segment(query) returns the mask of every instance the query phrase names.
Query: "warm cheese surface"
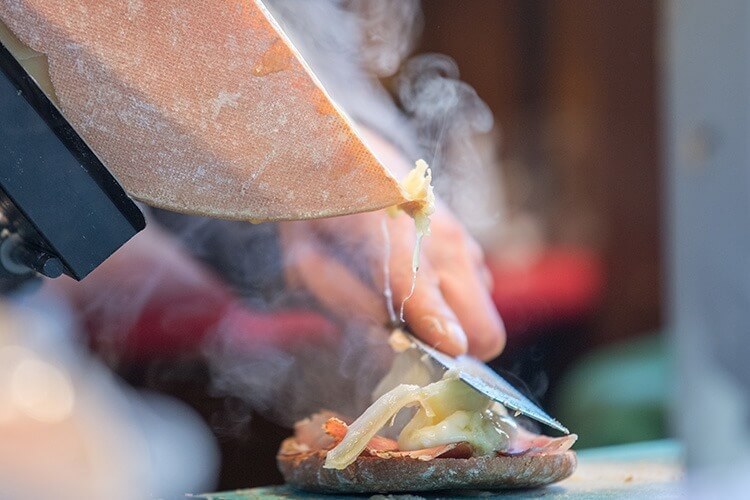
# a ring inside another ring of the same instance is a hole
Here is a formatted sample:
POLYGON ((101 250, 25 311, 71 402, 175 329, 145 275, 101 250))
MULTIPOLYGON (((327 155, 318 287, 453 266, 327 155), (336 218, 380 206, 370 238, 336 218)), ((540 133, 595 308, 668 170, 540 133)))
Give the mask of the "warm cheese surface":
POLYGON ((344 439, 334 448, 327 453, 325 468, 343 469, 355 461, 365 448, 368 442, 405 407, 418 405, 419 409, 400 433, 398 442, 400 451, 419 450, 436 446, 462 442, 469 443, 477 455, 488 455, 507 448, 515 432, 515 427, 493 412, 491 400, 457 378, 456 373, 448 372, 438 382, 428 383, 433 371, 420 359, 421 355, 414 348, 398 354, 391 371, 376 390, 377 400, 350 426, 344 439), (400 385, 389 387, 398 380, 402 381, 400 385))
POLYGON ((398 439, 399 449, 405 451, 422 449, 442 445, 463 442, 469 443, 478 455, 486 455, 505 448, 509 442, 508 430, 497 427, 489 412, 490 400, 457 378, 448 378, 424 388, 424 398, 421 402, 422 407, 401 432, 398 439))

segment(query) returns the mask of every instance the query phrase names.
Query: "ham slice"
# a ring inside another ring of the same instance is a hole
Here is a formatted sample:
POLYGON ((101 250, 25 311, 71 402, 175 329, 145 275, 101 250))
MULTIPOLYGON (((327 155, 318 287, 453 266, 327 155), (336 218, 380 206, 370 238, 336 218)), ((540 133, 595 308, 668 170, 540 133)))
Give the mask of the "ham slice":
MULTIPOLYGON (((347 424, 343 421, 337 418, 330 418, 325 424, 325 432, 334 439, 334 446, 341 442, 345 436, 348 430, 347 424)), ((368 443, 365 449, 366 452, 390 452, 398 450, 398 443, 391 439, 376 435, 368 443)))
MULTIPOLYGON (((330 450, 341 442, 348 432, 348 425, 344 418, 330 411, 323 411, 295 424, 295 440, 286 440, 280 451, 280 455, 291 455, 330 450)), ((406 458, 427 461, 437 458, 470 458, 475 454, 472 446, 464 442, 447 444, 423 449, 405 451, 399 450, 397 441, 376 434, 368 443, 361 455, 386 459, 406 458)), ((496 454, 503 456, 520 456, 530 454, 561 454, 569 450, 578 438, 575 434, 556 438, 535 434, 518 426, 508 449, 496 454)))
POLYGON ((312 450, 326 450, 332 448, 337 442, 334 437, 329 434, 325 428, 328 420, 338 420, 338 415, 329 411, 322 411, 312 415, 312 416, 296 423, 294 427, 295 431, 295 438, 297 442, 308 447, 312 450))
POLYGON ((511 456, 530 454, 548 454, 563 453, 569 450, 577 440, 577 434, 572 434, 556 438, 535 434, 526 430, 519 426, 516 433, 512 438, 509 449, 499 454, 511 456))

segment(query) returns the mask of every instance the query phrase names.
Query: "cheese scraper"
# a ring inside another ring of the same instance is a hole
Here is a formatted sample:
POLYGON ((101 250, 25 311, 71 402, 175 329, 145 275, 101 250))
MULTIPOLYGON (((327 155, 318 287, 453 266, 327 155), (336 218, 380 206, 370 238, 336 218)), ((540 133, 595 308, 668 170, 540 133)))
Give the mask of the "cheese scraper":
POLYGON ((521 393, 502 377, 492 370, 485 364, 470 356, 464 355, 454 358, 433 348, 411 335, 407 334, 410 341, 421 351, 446 370, 457 372, 460 379, 473 388, 493 400, 508 408, 562 432, 566 434, 570 433, 568 429, 521 393))

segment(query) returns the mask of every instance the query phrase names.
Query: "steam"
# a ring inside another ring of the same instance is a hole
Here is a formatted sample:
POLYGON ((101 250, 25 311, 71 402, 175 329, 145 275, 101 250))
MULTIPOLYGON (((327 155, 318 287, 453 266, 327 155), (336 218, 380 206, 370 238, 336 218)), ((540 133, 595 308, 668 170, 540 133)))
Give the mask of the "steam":
POLYGON ((499 180, 491 178, 496 168, 488 168, 497 161, 494 155, 496 146, 492 133, 494 120, 489 108, 470 85, 460 80, 458 66, 452 58, 439 54, 421 54, 407 61, 397 79, 397 97, 416 134, 419 148, 434 172, 436 190, 443 200, 447 202, 471 230, 480 231, 488 225, 494 228, 503 219, 502 206, 502 193, 498 190, 499 180))
MULTIPOLYGON (((398 98, 419 135, 421 146, 428 151, 433 151, 435 155, 432 159, 432 169, 440 168, 438 153, 458 140, 465 141, 475 133, 488 132, 493 124, 492 114, 487 106, 477 95, 473 88, 464 82, 460 81, 458 68, 454 60, 448 56, 437 54, 426 54, 412 57, 405 65, 398 78, 398 98)), ((468 160, 477 160, 472 151, 468 150, 469 156, 468 160)))
MULTIPOLYGON (((334 409, 342 414, 357 416, 370 402, 371 390, 384 375, 392 353, 383 340, 385 336, 381 330, 368 325, 351 323, 340 334, 322 341, 318 338, 308 341, 302 340, 291 345, 256 345, 249 348, 246 341, 233 335, 230 329, 221 332, 207 348, 206 353, 211 361, 211 372, 216 392, 241 398, 249 407, 282 425, 288 426, 320 409, 334 409)), ((239 423, 248 418, 247 412, 236 415, 239 423)))
POLYGON ((361 55, 364 67, 376 77, 390 77, 398 72, 403 61, 412 49, 417 38, 421 32, 423 25, 423 21, 418 2, 413 0, 383 0, 375 2, 364 0, 357 0, 354 4, 357 8, 361 22, 361 29, 363 41, 361 55))
POLYGON ((376 77, 390 76, 398 70, 405 55, 411 51, 422 24, 419 0, 349 0, 264 0, 266 5, 313 70, 333 99, 358 123, 376 130, 415 159, 419 157, 416 136, 409 121, 401 112, 376 77))
POLYGON ((252 307, 265 310, 291 304, 294 298, 285 292, 284 279, 279 247, 277 226, 273 224, 251 224, 217 220, 203 217, 187 216, 161 210, 154 210, 153 214, 161 225, 178 237, 193 256, 218 273, 224 281, 252 307))

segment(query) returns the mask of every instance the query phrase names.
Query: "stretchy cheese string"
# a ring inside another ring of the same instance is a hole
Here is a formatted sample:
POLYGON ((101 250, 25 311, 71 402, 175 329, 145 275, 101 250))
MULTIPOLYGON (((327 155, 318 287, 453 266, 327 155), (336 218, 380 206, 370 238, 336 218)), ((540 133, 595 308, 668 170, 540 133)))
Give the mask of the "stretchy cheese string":
POLYGON ((426 236, 430 234, 430 218, 435 209, 435 198, 433 190, 431 170, 425 161, 420 159, 415 166, 403 180, 400 185, 409 202, 390 209, 390 214, 395 215, 401 210, 411 217, 415 221, 416 235, 416 241, 412 259, 412 281, 409 293, 402 300, 399 313, 399 320, 404 322, 404 310, 406 302, 411 298, 414 292, 419 264, 422 240, 426 236))

